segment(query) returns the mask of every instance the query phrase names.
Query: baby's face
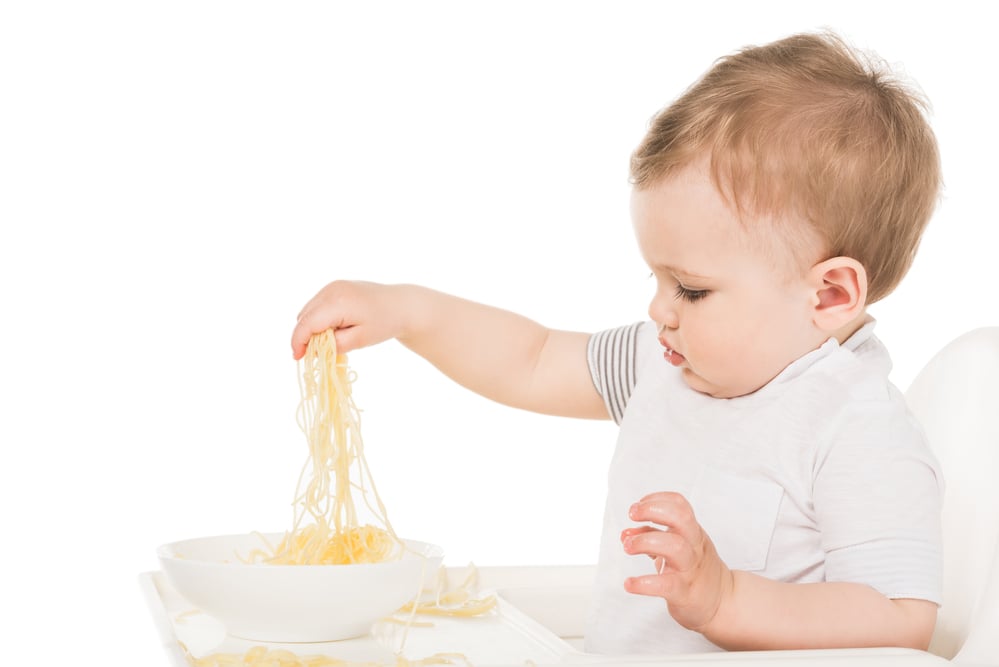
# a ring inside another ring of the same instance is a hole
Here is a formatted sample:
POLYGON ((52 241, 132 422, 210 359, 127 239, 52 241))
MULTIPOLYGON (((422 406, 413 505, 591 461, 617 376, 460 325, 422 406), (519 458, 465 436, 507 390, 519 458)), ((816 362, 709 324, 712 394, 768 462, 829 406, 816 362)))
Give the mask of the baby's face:
POLYGON ((812 295, 804 273, 791 279, 760 247, 767 244, 753 243, 736 215, 715 188, 705 163, 697 163, 649 188, 632 193, 632 216, 640 249, 658 285, 648 315, 658 323, 666 361, 681 368, 684 379, 692 389, 717 397, 733 397, 751 393, 762 387, 796 359, 821 345, 827 337, 812 323, 812 295))

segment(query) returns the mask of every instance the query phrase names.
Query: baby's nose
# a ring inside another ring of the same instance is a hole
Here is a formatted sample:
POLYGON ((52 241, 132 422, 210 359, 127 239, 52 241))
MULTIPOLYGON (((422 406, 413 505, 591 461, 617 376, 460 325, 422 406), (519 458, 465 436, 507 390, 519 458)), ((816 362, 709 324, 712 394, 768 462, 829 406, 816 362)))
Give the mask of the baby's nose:
POLYGON ((649 309, 649 317, 658 324, 660 332, 665 329, 675 329, 679 326, 679 321, 677 313, 673 308, 657 306, 654 302, 649 309))

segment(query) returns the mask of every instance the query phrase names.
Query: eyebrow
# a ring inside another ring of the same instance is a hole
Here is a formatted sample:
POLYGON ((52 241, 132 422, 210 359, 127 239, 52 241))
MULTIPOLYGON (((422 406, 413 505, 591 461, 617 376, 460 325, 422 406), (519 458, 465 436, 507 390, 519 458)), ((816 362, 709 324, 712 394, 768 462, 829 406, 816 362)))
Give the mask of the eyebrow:
POLYGON ((667 265, 655 265, 654 269, 664 270, 672 273, 675 275, 698 280, 710 280, 710 277, 701 275, 681 268, 667 265))

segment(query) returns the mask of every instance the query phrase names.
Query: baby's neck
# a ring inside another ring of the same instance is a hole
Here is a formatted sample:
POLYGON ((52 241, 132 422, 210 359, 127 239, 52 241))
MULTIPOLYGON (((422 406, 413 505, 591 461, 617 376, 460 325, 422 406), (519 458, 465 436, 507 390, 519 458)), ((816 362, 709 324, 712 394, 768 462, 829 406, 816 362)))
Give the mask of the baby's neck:
POLYGON ((851 336, 865 324, 872 319, 865 310, 856 318, 839 329, 832 333, 830 337, 834 337, 840 345, 844 344, 851 336))

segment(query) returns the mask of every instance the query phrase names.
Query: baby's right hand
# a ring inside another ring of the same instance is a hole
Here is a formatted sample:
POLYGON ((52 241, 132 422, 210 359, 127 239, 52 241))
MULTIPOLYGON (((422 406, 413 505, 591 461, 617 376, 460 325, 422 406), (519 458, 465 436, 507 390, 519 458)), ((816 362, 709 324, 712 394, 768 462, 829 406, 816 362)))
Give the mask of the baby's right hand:
POLYGON ((315 334, 330 328, 334 329, 338 352, 344 354, 352 350, 371 345, 400 335, 404 327, 404 286, 384 285, 368 282, 334 281, 323 288, 304 306, 298 316, 298 322, 293 332, 291 341, 294 360, 300 359, 304 354, 310 338, 315 334))

